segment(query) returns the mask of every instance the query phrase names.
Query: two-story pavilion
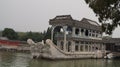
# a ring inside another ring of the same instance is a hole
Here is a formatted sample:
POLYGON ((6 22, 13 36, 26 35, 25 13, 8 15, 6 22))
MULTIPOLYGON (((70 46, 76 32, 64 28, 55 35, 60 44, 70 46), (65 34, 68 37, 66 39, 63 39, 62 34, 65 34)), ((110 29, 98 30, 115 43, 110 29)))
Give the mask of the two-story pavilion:
POLYGON ((49 24, 52 25, 51 40, 54 41, 55 44, 62 50, 66 52, 94 52, 96 50, 105 50, 105 46, 102 41, 102 32, 101 27, 97 22, 84 18, 80 21, 76 20, 75 20, 69 15, 62 15, 58 16, 54 17, 56 18, 50 19, 49 24))

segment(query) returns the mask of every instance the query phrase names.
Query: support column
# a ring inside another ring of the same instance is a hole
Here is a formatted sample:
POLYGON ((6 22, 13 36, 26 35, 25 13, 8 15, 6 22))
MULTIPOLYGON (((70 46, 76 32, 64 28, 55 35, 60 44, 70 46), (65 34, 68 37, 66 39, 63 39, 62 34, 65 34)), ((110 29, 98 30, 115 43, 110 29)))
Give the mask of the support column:
POLYGON ((56 27, 52 26, 51 34, 51 38, 52 42, 53 40, 54 28, 56 27))
POLYGON ((62 41, 57 41, 57 45, 61 50, 60 46, 61 48, 61 43, 60 42, 62 41))
POLYGON ((72 30, 72 36, 75 36, 75 27, 73 27, 72 30))
POLYGON ((95 50, 95 44, 93 44, 93 53, 95 50))
POLYGON ((96 37, 96 30, 94 33, 95 39, 96 37))
POLYGON ((105 45, 102 45, 102 49, 103 51, 105 47, 103 46, 105 45))
POLYGON ((91 37, 93 37, 93 30, 91 30, 91 37))
POLYGON ((79 53, 80 51, 80 43, 79 41, 78 48, 79 53))
POLYGON ((92 52, 93 51, 92 47, 92 43, 90 47, 92 49, 90 51, 92 52))
POLYGON ((81 50, 81 44, 79 44, 79 53, 81 50))
POLYGON ((103 49, 105 52, 106 48, 106 47, 103 43, 102 47, 102 51, 103 49))
POLYGON ((88 46, 88 53, 90 51, 89 48, 89 43, 88 46))
POLYGON ((85 52, 86 51, 85 48, 85 42, 83 45, 83 51, 85 52))
POLYGON ((57 41, 57 47, 59 47, 59 41, 57 41))
POLYGON ((83 37, 85 37, 85 29, 83 29, 83 37))
POLYGON ((66 51, 66 32, 67 26, 63 26, 64 34, 64 51, 66 51))
POLYGON ((96 49, 96 44, 94 44, 94 52, 96 49))
POLYGON ((89 30, 89 35, 90 33, 89 37, 91 37, 91 30, 89 30))
POLYGON ((98 44, 98 50, 101 50, 101 47, 99 43, 98 44))
POLYGON ((81 28, 79 28, 79 36, 81 36, 81 28))
POLYGON ((66 42, 66 50, 68 53, 68 44, 66 42))
POLYGON ((88 30, 88 38, 89 36, 90 30, 88 30))
POLYGON ((98 32, 98 37, 101 38, 102 37, 102 33, 100 32, 98 32))
POLYGON ((73 40, 71 46, 72 44, 72 50, 70 51, 74 52, 75 50, 75 42, 73 40))

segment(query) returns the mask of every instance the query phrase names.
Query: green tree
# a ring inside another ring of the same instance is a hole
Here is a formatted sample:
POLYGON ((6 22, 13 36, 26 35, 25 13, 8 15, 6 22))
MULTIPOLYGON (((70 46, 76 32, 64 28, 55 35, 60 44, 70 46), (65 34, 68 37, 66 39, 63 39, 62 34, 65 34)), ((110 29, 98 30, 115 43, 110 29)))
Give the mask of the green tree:
POLYGON ((18 40, 25 41, 26 32, 17 32, 18 36, 18 40))
POLYGON ((42 33, 44 34, 44 40, 52 38, 51 37, 51 27, 48 27, 47 32, 42 33))
POLYGON ((9 28, 5 28, 2 32, 2 36, 5 37, 10 38, 8 39, 14 40, 18 39, 18 35, 17 34, 13 29, 9 28))
POLYGON ((117 27, 120 25, 120 0, 85 0, 86 3, 90 5, 88 6, 93 10, 96 15, 96 17, 97 15, 99 20, 102 24, 102 31, 108 34, 112 34, 112 31, 117 27))
POLYGON ((43 33, 34 32, 33 35, 33 40, 38 41, 36 42, 42 41, 44 37, 43 33))
POLYGON ((25 41, 30 38, 31 39, 35 41, 36 42, 42 41, 44 37, 44 34, 43 33, 35 32, 29 31, 31 32, 25 32, 27 33, 23 32, 25 33, 21 32, 23 33, 19 33, 19 40, 24 41, 25 41))

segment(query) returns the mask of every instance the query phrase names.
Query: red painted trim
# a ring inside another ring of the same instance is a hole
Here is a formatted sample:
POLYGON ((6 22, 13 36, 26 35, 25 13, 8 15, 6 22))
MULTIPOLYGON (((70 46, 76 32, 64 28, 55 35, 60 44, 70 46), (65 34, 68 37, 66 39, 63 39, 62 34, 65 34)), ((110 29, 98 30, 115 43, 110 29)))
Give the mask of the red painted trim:
POLYGON ((20 45, 20 42, 16 41, 4 40, 0 40, 0 44, 5 45, 18 46, 20 45))

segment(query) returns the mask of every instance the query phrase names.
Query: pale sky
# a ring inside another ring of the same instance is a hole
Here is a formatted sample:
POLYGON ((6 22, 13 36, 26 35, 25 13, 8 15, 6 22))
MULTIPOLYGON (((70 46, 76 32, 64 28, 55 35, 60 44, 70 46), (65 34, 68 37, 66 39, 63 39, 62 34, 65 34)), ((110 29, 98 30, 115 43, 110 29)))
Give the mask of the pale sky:
MULTIPOLYGON (((12 28, 16 31, 20 31, 27 32, 27 31, 42 32, 44 30, 45 30, 50 26, 48 21, 53 18, 57 15, 68 15, 68 14, 72 16, 74 19, 79 20, 80 20, 85 17, 86 18, 93 20, 98 22, 97 18, 94 13, 88 6, 85 2, 84 0, 0 0, 0 30, 3 30, 5 28, 12 28)), ((113 37, 120 37, 120 28, 117 28, 114 32, 113 37)))

